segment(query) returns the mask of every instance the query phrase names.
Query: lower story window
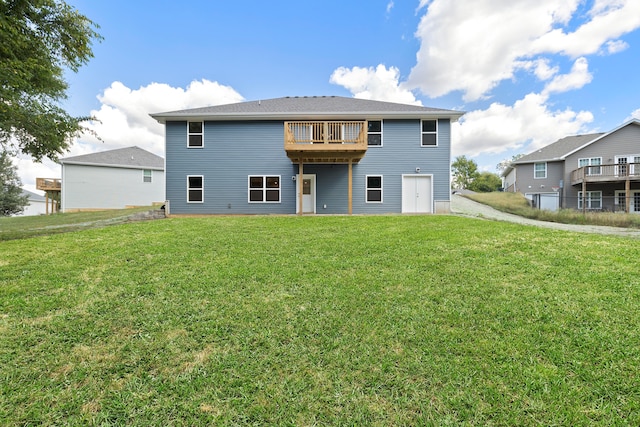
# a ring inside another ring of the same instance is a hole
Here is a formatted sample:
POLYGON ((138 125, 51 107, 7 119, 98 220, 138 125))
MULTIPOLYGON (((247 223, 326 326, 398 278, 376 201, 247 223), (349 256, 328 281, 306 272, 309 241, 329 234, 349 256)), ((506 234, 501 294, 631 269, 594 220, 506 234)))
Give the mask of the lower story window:
POLYGON ((146 183, 151 183, 152 181, 152 171, 150 170, 143 170, 143 182, 146 183))
POLYGON ((602 191, 586 191, 586 197, 587 198, 583 197, 583 193, 581 190, 578 194, 578 209, 602 209, 602 191), (584 202, 587 205, 583 205, 584 202))
POLYGON ((203 203, 204 197, 204 177, 200 175, 198 176, 187 176, 187 203, 203 203))
POLYGON ((382 203, 383 199, 382 188, 382 176, 366 176, 366 203, 382 203))
POLYGON ((249 191, 249 203, 280 203, 280 176, 252 175, 248 179, 249 191))

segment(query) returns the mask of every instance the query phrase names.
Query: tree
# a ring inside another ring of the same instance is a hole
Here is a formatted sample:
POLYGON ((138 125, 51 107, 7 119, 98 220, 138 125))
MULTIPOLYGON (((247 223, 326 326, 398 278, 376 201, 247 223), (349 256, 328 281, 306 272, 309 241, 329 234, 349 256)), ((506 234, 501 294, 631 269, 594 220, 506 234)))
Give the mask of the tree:
POLYGON ((490 192, 498 190, 502 185, 502 181, 500 177, 493 173, 489 172, 482 172, 472 181, 468 188, 470 190, 478 192, 490 192))
POLYGON ((523 154, 512 155, 511 159, 503 159, 496 167, 496 171, 501 175, 504 170, 525 155, 523 154))
POLYGON ((479 175, 475 161, 465 158, 467 157, 463 155, 457 157, 451 165, 453 177, 452 187, 456 188, 467 189, 473 180, 479 175))
POLYGON ((66 70, 75 72, 93 56, 91 47, 94 40, 101 40, 101 36, 95 31, 97 25, 61 0, 0 0, 0 144, 6 149, 10 148, 28 155, 38 162, 46 157, 53 159, 68 150, 72 138, 83 130, 82 123, 91 117, 72 117, 58 105, 66 97, 67 84, 63 77, 66 70))
POLYGON ((8 152, 2 151, 0 154, 0 216, 8 216, 22 212, 28 203, 28 196, 23 196, 21 186, 22 184, 17 173, 17 169, 13 164, 8 152))

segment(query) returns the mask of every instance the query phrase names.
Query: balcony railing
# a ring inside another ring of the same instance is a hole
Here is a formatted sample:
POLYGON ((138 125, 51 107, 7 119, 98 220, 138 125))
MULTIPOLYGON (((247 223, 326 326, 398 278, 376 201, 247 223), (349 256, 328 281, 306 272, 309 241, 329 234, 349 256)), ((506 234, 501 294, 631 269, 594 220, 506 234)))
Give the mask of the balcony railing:
POLYGON ((571 172, 571 184, 574 185, 582 183, 583 181, 590 182, 616 182, 629 180, 640 180, 640 163, 627 163, 623 164, 611 164, 587 166, 582 167, 571 172))
POLYGON ((49 191, 61 191, 61 179, 57 178, 36 178, 36 187, 38 190, 49 191))
POLYGON ((367 151, 367 121, 306 121, 304 122, 285 122, 284 142, 285 150, 290 158, 295 161, 316 162, 343 162, 348 160, 359 161, 367 151))

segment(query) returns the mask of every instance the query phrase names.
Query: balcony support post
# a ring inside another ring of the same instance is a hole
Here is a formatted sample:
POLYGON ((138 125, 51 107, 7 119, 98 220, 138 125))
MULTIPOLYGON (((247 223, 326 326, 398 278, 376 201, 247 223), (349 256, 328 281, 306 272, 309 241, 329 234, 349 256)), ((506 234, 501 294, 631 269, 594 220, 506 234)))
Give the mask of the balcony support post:
POLYGON ((297 182, 298 184, 298 194, 299 198, 298 215, 303 215, 303 180, 304 182, 303 173, 303 160, 301 157, 299 160, 299 177, 297 182))
POLYGON ((630 192, 630 179, 628 176, 625 182, 625 213, 630 213, 630 204, 631 202, 630 197, 631 199, 630 192))
POLYGON ((586 184, 586 177, 587 176, 583 177, 582 186, 582 210, 583 214, 586 214, 586 189, 587 185, 586 184))
POLYGON ((348 214, 352 216, 352 160, 353 159, 349 158, 348 165, 348 214))

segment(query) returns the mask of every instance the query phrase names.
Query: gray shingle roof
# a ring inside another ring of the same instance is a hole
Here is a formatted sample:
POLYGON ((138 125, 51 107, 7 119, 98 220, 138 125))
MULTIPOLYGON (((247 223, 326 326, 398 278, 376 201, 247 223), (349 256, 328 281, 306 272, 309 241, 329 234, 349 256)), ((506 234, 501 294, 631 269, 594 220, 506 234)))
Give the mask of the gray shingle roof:
POLYGON ((164 159, 161 157, 135 146, 130 147, 71 157, 60 159, 60 164, 77 164, 86 165, 105 166, 129 168, 142 168, 160 170, 164 170, 164 159))
POLYGON ((272 118, 306 117, 310 118, 338 116, 397 117, 441 116, 456 119, 463 115, 463 112, 404 104, 334 96, 310 96, 308 97, 287 97, 214 106, 161 113, 151 114, 151 116, 162 123, 167 119, 192 118, 223 119, 272 118))
POLYGON ((22 195, 24 196, 28 196, 29 200, 30 201, 45 202, 46 200, 44 196, 34 193, 28 190, 22 189, 22 195))
POLYGON ((576 149, 601 136, 605 133, 595 133, 591 134, 579 135, 565 137, 540 149, 522 157, 513 164, 522 164, 540 161, 546 161, 561 160, 568 154, 576 149))

